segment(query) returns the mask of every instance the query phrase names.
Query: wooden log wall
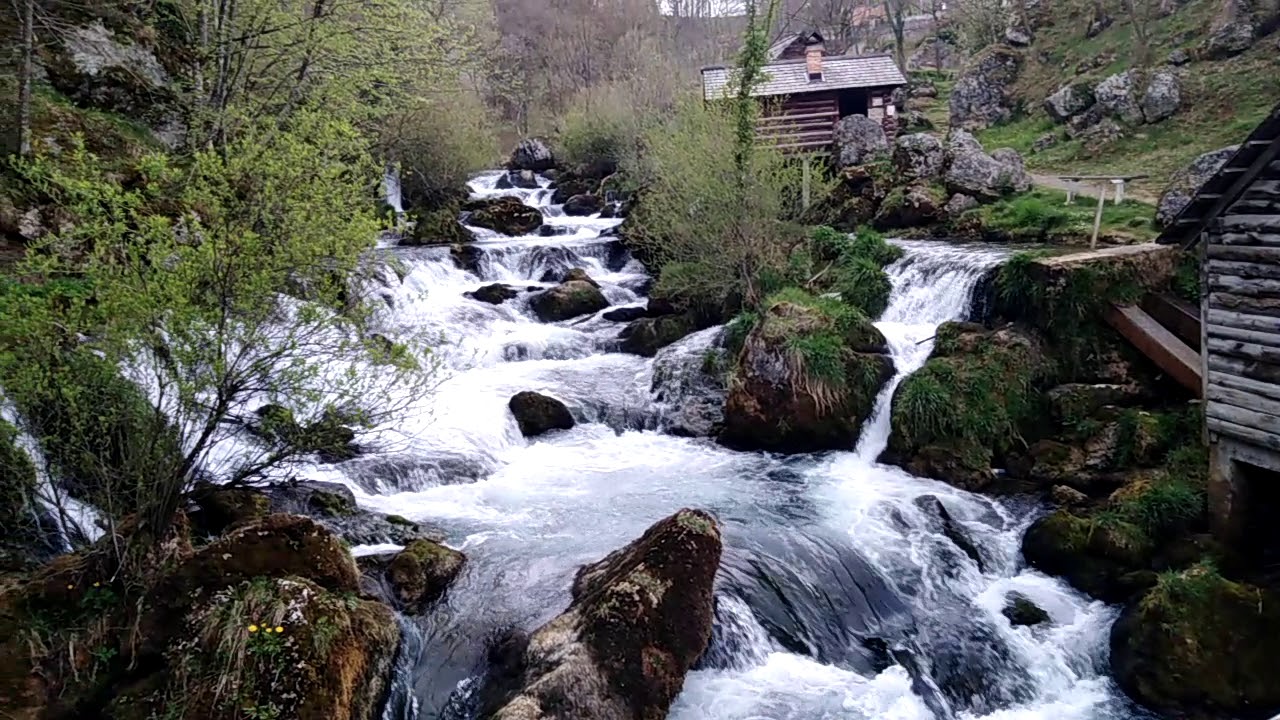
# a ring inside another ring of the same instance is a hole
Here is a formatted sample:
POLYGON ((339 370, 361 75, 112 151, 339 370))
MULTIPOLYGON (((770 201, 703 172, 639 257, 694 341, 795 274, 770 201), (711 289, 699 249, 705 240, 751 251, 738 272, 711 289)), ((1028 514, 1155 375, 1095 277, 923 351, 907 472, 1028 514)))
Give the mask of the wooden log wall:
POLYGON ((808 152, 829 149, 833 142, 835 127, 839 119, 839 103, 836 93, 824 92, 787 97, 782 103, 766 105, 765 113, 756 123, 756 141, 763 145, 769 145, 786 152, 808 152))
POLYGON ((1207 230, 1204 264, 1204 343, 1205 410, 1208 430, 1280 453, 1280 160, 1270 163, 1243 194, 1207 230))

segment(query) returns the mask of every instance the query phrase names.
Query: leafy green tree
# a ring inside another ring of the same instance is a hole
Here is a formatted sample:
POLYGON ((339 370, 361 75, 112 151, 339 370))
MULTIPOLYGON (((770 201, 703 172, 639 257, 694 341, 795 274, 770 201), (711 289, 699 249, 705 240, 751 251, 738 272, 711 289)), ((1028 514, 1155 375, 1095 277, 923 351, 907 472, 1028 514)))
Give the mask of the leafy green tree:
POLYGON ((78 219, 74 226, 33 246, 16 272, 19 282, 0 295, 0 382, 42 438, 57 472, 115 520, 135 511, 159 528, 169 521, 189 486, 205 473, 231 483, 248 482, 334 442, 345 443, 391 417, 430 389, 436 367, 421 337, 394 342, 370 332, 371 311, 350 279, 369 276, 368 254, 379 228, 370 199, 370 181, 378 176, 366 138, 350 122, 304 106, 283 125, 269 117, 242 124, 220 149, 201 150, 181 165, 161 153, 141 158, 133 177, 110 176, 82 146, 68 150, 56 163, 40 157, 20 167, 28 180, 78 219), (247 427, 272 423, 256 411, 271 403, 287 409, 291 430, 266 429, 252 448, 237 440, 247 427))

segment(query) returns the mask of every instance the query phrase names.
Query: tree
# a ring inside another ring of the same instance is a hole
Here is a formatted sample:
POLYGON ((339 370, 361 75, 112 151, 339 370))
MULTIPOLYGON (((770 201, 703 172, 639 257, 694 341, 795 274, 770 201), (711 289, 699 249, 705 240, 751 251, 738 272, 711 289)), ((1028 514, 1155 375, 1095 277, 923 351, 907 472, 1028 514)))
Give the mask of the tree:
POLYGON ((894 37, 895 60, 903 73, 907 73, 905 38, 905 26, 908 0, 882 0, 888 22, 894 37))
POLYGON ((142 158, 129 185, 104 173, 99 162, 79 146, 54 163, 40 158, 20 166, 27 179, 79 218, 74 227, 35 245, 17 270, 24 283, 0 295, 0 383, 43 441, 56 473, 116 520, 136 511, 157 530, 167 525, 190 486, 202 477, 233 483, 253 482, 314 452, 339 450, 427 394, 435 374, 429 350, 418 336, 391 339, 373 333, 371 309, 349 280, 369 275, 365 257, 379 229, 369 197, 369 179, 379 176, 366 140, 349 122, 331 117, 323 109, 302 107, 283 125, 268 117, 240 124, 234 137, 179 164, 160 154, 142 158))
POLYGON ((29 157, 32 151, 32 86, 34 79, 35 34, 34 25, 36 0, 21 0, 21 59, 18 76, 19 88, 18 96, 17 149, 19 157, 29 157))

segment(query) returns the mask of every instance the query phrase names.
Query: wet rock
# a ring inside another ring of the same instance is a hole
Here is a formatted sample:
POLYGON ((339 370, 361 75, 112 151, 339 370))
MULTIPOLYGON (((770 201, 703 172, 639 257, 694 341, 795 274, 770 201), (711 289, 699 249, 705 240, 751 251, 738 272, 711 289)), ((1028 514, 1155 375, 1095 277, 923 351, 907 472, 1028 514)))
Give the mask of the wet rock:
POLYGON ((1141 572, 1149 570, 1153 552, 1149 539, 1123 524, 1096 523, 1090 519, 1083 519, 1065 510, 1058 510, 1032 524, 1023 538, 1022 551, 1028 563, 1046 573, 1061 576, 1078 589, 1109 602, 1122 602, 1149 586, 1151 579, 1141 572))
POLYGON ((1060 507, 1069 509, 1082 507, 1088 504, 1089 500, 1088 496, 1076 489, 1063 485, 1056 485, 1051 490, 1050 497, 1053 502, 1060 507))
POLYGON ((228 488, 205 483, 197 486, 190 494, 190 500, 195 506, 191 516, 193 527, 198 533, 213 536, 219 535, 230 528, 263 520, 270 512, 270 500, 259 490, 251 488, 228 488))
POLYGON ((1162 227, 1169 225, 1191 200, 1197 190, 1229 160, 1239 150, 1239 145, 1232 145, 1200 155, 1186 167, 1176 173, 1159 199, 1157 206, 1156 219, 1157 224, 1162 227))
POLYGON ((584 282, 594 287, 599 288, 600 286, 595 280, 590 277, 584 269, 580 268, 571 268, 565 274, 560 282, 584 282))
POLYGON ((527 138, 519 142, 512 154, 507 165, 510 170, 525 170, 535 172, 541 172, 554 169, 556 164, 554 155, 547 143, 537 138, 527 138))
POLYGON ((714 581, 721 554, 720 531, 713 517, 701 511, 683 510, 651 527, 639 540, 594 564, 582 567, 576 575, 570 608, 522 641, 507 643, 498 651, 478 716, 501 720, 553 720, 557 718, 662 718, 683 686, 684 676, 706 649, 712 630, 714 581))
POLYGON ((974 58, 953 87, 949 102, 951 128, 971 130, 981 129, 1010 120, 1016 104, 1014 85, 1021 71, 1023 57, 1021 53, 1007 45, 992 45, 974 58))
POLYGON ((600 182, 571 172, 566 172, 559 177, 554 186, 550 203, 562 205, 567 203, 571 198, 581 195, 599 195, 600 182))
POLYGON ((523 203, 518 197, 498 197, 498 198, 475 200, 463 205, 464 222, 472 226, 484 228, 509 236, 518 236, 533 233, 543 222, 543 218, 539 210, 523 203))
POLYGON ((1173 71, 1168 69, 1158 69, 1151 75, 1141 99, 1141 111, 1145 121, 1149 123, 1157 123, 1175 114, 1180 107, 1181 99, 1181 88, 1179 79, 1173 71))
POLYGON ((517 170, 504 173, 495 184, 495 189, 537 189, 540 187, 538 181, 537 176, 532 170, 517 170))
MULTIPOLYGON (((926 689, 931 685, 940 690, 946 701, 938 708, 953 715, 979 717, 998 713, 999 709, 1024 704, 1033 698, 1038 685, 1031 678, 1031 671, 1019 652, 1015 652, 993 621, 983 611, 967 606, 949 606, 931 607, 927 618, 922 618, 916 644, 928 662, 924 663, 930 682, 921 683, 926 689)), ((917 676, 908 668, 909 675, 917 676)))
POLYGON ((403 545, 417 539, 435 537, 434 533, 414 523, 360 508, 351 489, 340 483, 306 480, 292 480, 264 487, 261 491, 268 501, 271 512, 306 516, 352 545, 391 543, 403 545))
POLYGON ((892 158, 895 172, 904 179, 930 180, 941 176, 944 164, 944 153, 942 143, 937 136, 926 132, 899 136, 894 143, 892 158))
POLYGON ((645 317, 649 314, 645 307, 622 307, 603 313, 601 317, 612 322, 630 323, 645 317))
POLYGON ((629 324, 618 336, 622 341, 621 348, 623 352, 646 357, 654 357, 659 350, 685 337, 698 329, 695 320, 689 313, 642 318, 629 324))
POLYGON ((530 301, 533 311, 542 322, 558 322, 584 315, 599 312, 610 305, 598 287, 584 281, 572 280, 534 295, 530 301))
POLYGON ((707 330, 659 353, 653 365, 653 378, 650 389, 654 401, 660 408, 660 428, 670 434, 686 437, 715 437, 723 423, 725 402, 727 390, 725 382, 729 364, 728 352, 722 347, 724 330, 707 330))
POLYGON ((947 165, 943 179, 949 192, 966 194, 982 200, 994 200, 1013 193, 1026 191, 1031 185, 1019 154, 1009 149, 1000 149, 991 155, 986 154, 977 140, 969 133, 963 130, 953 130, 948 142, 946 155, 947 165))
POLYGON ((873 221, 874 228, 881 230, 927 226, 939 220, 942 215, 942 206, 946 197, 932 187, 916 184, 903 188, 898 188, 888 194, 882 202, 873 221))
POLYGON ((725 427, 718 440, 729 447, 793 453, 852 447, 872 410, 878 391, 893 373, 893 361, 885 354, 886 346, 883 335, 865 318, 841 328, 822 308, 789 301, 780 301, 769 307, 748 335, 736 363, 725 408, 725 427), (842 383, 810 377, 796 354, 790 350, 792 342, 816 335, 826 342, 841 342, 844 365, 842 383))
POLYGON ((958 193, 951 196, 943 209, 948 218, 956 218, 971 210, 978 208, 980 204, 976 199, 968 195, 958 193))
POLYGON ((1086 110, 1094 104, 1095 100, 1093 91, 1087 83, 1074 83, 1062 86, 1044 101, 1043 107, 1050 118, 1057 122, 1062 123, 1086 110))
POLYGON ((409 614, 416 614, 443 595, 462 570, 466 559, 462 553, 439 543, 428 540, 416 540, 408 545, 391 559, 386 568, 386 577, 399 603, 409 614))
POLYGON ((563 206, 563 210, 567 216, 588 216, 597 214, 603 209, 604 203, 598 196, 589 194, 579 194, 568 199, 563 206))
POLYGON ((842 168, 861 165, 889 151, 888 140, 881 124, 863 115, 853 114, 842 119, 836 124, 835 135, 835 143, 838 166, 842 168))
POLYGON ((526 437, 534 437, 555 429, 564 430, 572 429, 575 424, 574 418, 562 401, 530 391, 525 391, 517 394, 510 399, 508 406, 517 420, 521 433, 526 437))
POLYGON ((1158 585, 1139 601, 1128 605, 1112 628, 1110 647, 1111 668, 1120 686, 1134 699, 1170 717, 1235 717, 1266 718, 1280 710, 1280 684, 1275 683, 1275 669, 1280 661, 1280 597, 1274 591, 1226 580, 1209 567, 1197 566, 1176 575, 1162 577, 1158 585))
POLYGON ((980 553, 961 525, 954 520, 943 504, 935 495, 925 495, 915 499, 913 503, 936 523, 938 530, 966 555, 972 559, 980 571, 985 571, 985 565, 980 553))
POLYGON ((468 244, 455 244, 450 247, 450 255, 455 265, 460 269, 478 276, 482 274, 485 258, 485 253, 480 247, 468 244))
POLYGON ((1006 605, 1001 613, 1016 627, 1023 626, 1035 626, 1052 620, 1049 614, 1038 606, 1028 598, 1018 593, 1012 593, 1006 599, 1006 605))
POLYGON ((1258 28, 1255 22, 1252 9, 1246 0, 1221 0, 1209 29, 1209 35, 1204 41, 1201 47, 1205 57, 1216 60, 1226 59, 1244 52, 1253 45, 1258 35, 1258 28))
POLYGON ((563 282, 568 271, 583 264, 583 259, 572 250, 566 247, 550 245, 536 248, 521 257, 519 264, 521 273, 530 277, 538 276, 539 282, 563 282))
POLYGON ((1097 103, 1104 112, 1126 123, 1133 125, 1142 123, 1144 119, 1138 99, 1136 84, 1137 75, 1132 69, 1110 76, 1099 83, 1093 90, 1097 103))
POLYGON ((519 294, 519 290, 511 286, 499 283, 484 286, 476 290, 464 293, 464 296, 482 302, 495 305, 499 305, 508 300, 516 298, 519 294))

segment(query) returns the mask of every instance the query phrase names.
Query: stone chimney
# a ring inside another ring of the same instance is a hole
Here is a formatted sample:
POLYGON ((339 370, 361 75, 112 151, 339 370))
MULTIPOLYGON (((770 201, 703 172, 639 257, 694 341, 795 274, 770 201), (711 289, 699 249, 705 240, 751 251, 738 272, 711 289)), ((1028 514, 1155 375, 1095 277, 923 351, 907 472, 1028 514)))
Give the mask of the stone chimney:
POLYGON ((823 78, 823 63, 824 45, 820 42, 810 44, 806 46, 806 61, 808 78, 810 82, 820 82, 823 78))

